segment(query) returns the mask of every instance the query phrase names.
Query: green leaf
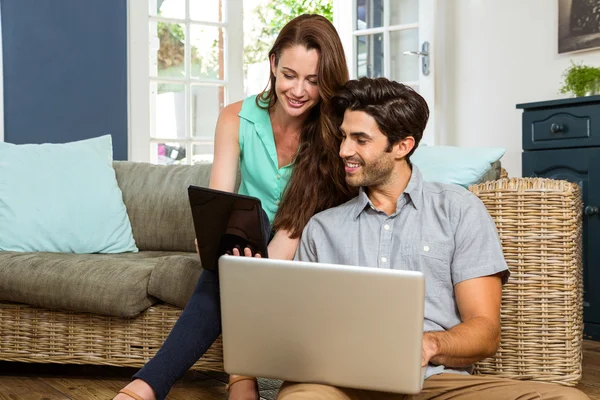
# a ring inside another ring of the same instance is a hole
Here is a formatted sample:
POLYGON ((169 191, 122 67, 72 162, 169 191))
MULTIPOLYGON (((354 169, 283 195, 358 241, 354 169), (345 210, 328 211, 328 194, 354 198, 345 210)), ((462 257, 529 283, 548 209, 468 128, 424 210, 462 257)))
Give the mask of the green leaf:
POLYGON ((268 60, 268 52, 281 29, 292 19, 297 16, 303 14, 318 14, 323 16, 333 22, 333 0, 270 0, 258 6, 253 12, 254 18, 259 22, 254 27, 251 32, 247 33, 249 39, 247 44, 244 49, 244 62, 246 65, 268 60))

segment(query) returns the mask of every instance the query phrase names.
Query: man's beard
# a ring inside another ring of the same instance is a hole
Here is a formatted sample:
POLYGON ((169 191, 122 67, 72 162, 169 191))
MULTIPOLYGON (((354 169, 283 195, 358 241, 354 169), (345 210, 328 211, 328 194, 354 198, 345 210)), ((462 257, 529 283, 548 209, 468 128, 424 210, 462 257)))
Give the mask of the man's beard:
POLYGON ((344 160, 359 163, 361 166, 358 172, 351 175, 346 173, 346 180, 349 185, 355 187, 365 187, 376 186, 388 183, 391 179, 394 167, 394 160, 390 157, 390 153, 386 152, 382 152, 380 156, 376 157, 376 161, 369 163, 365 163, 363 159, 352 160, 354 159, 344 160))

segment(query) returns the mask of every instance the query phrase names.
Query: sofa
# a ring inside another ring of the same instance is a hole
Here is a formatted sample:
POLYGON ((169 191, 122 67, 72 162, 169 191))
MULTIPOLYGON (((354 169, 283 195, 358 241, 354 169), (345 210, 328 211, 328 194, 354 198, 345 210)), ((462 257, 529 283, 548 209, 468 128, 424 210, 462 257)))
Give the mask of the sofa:
MULTIPOLYGON (((190 184, 207 186, 211 165, 183 165, 161 166, 129 162, 114 162, 114 167, 139 252, 118 254, 81 254, 0 252, 0 360, 26 362, 105 365, 139 367, 155 354, 172 328, 193 290, 201 271, 199 258, 194 251, 194 233, 186 191, 190 184)), ((509 282, 504 288, 502 308, 502 341, 497 355, 476 365, 475 373, 492 373, 519 379, 531 379, 575 385, 581 376, 582 315, 581 240, 581 198, 578 185, 545 179, 508 179, 496 162, 482 183, 469 188, 481 199, 496 222, 506 259, 513 274, 509 282)), ((217 341, 192 369, 223 371, 221 340, 217 341)))
MULTIPOLYGON (((161 345, 191 295, 202 269, 194 244, 195 235, 187 195, 187 187, 192 184, 206 186, 209 180, 211 164, 159 166, 145 163, 114 162, 113 165, 139 252, 115 254, 85 254, 0 252, 0 360, 53 363, 98 364, 121 366, 140 366, 154 354, 161 345)), ((222 369, 222 362, 200 361, 197 366, 203 369, 222 369)), ((217 359, 210 350, 206 360, 217 359)))

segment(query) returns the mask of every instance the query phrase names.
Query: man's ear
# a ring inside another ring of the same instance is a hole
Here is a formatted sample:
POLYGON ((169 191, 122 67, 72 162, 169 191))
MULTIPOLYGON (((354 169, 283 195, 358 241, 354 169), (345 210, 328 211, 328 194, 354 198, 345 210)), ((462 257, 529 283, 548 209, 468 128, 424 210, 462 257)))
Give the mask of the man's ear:
POLYGON ((413 136, 408 136, 408 137, 397 142, 394 146, 394 148, 396 159, 401 159, 405 157, 410 153, 415 146, 415 140, 413 136))

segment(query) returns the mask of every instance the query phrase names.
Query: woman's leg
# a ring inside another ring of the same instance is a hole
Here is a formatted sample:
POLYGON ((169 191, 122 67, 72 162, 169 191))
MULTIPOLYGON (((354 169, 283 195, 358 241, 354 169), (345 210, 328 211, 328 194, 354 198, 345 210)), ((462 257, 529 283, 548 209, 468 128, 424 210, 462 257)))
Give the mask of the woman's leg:
MULTIPOLYGON (((215 267, 214 271, 204 270, 191 297, 178 320, 161 348, 156 354, 133 378, 142 380, 152 387, 156 400, 163 400, 166 396, 175 382, 182 377, 189 368, 204 354, 221 333, 221 316, 218 271, 215 267)), ((270 224, 266 212, 261 209, 266 242, 270 240, 270 224)), ((250 392, 257 393, 253 383, 245 382, 236 384, 240 390, 247 385, 250 392)), ((136 382, 136 380, 126 387, 132 389, 136 382)))
POLYGON ((158 400, 164 399, 176 380, 180 379, 185 373, 209 348, 221 333, 221 319, 219 285, 217 271, 204 270, 191 297, 178 320, 161 348, 156 354, 139 372, 135 374, 134 378, 143 380, 152 387, 158 400))

